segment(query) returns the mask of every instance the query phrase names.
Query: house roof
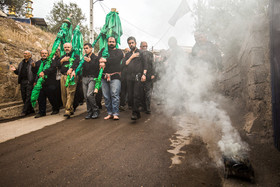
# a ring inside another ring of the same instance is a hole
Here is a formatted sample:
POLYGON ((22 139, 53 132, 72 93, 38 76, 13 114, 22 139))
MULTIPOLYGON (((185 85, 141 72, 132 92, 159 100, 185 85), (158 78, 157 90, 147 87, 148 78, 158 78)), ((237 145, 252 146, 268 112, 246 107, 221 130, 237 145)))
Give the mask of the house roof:
POLYGON ((0 17, 7 17, 7 16, 1 9, 0 12, 0 17))
POLYGON ((33 18, 30 18, 32 26, 33 25, 35 25, 47 27, 47 23, 45 22, 44 18, 37 18, 31 17, 33 18))

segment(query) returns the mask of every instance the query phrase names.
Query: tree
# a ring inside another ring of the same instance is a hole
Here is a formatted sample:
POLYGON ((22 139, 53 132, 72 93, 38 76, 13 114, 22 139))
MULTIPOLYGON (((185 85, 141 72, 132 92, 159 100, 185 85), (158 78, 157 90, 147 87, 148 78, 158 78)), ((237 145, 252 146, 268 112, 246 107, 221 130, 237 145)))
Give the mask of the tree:
POLYGON ((193 15, 195 19, 195 29, 205 34, 210 40, 219 45, 223 52, 239 50, 241 44, 245 36, 246 31, 257 15, 267 16, 268 5, 269 1, 267 0, 207 0, 198 0, 195 6, 193 15))
POLYGON ((65 19, 71 15, 71 19, 73 27, 73 30, 79 23, 81 32, 83 34, 84 40, 85 42, 89 36, 89 31, 88 27, 82 24, 86 20, 85 16, 82 12, 81 7, 80 9, 76 3, 64 4, 63 1, 59 1, 61 2, 54 3, 53 8, 51 11, 49 16, 47 16, 48 26, 49 24, 49 30, 54 33, 56 33, 58 32, 60 27, 62 24, 64 19, 65 19))
POLYGON ((15 11, 18 16, 25 16, 26 10, 25 8, 27 4, 27 0, 0 0, 0 8, 2 11, 7 13, 9 8, 12 6, 14 7, 15 11))

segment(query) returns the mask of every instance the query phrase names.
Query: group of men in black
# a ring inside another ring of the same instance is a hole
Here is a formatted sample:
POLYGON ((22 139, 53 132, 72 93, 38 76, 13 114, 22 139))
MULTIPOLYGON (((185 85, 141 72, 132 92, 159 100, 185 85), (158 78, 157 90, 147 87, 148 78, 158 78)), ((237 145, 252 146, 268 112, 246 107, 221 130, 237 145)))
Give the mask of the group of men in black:
MULTIPOLYGON (((159 58, 154 59, 154 54, 147 50, 147 42, 140 42, 140 50, 136 46, 136 40, 133 36, 127 39, 128 48, 123 51, 116 48, 116 39, 110 36, 107 41, 108 43, 108 51, 104 48, 95 56, 92 45, 89 43, 84 44, 84 62, 82 65, 82 71, 76 75, 76 70, 79 65, 81 60, 78 55, 72 55, 73 52, 71 43, 65 43, 63 47, 66 54, 60 57, 60 49, 57 50, 51 64, 51 67, 43 71, 40 67, 44 66, 49 55, 47 50, 40 51, 41 59, 36 62, 33 62, 30 51, 24 51, 24 58, 16 69, 12 64, 10 68, 14 73, 18 75, 18 82, 21 87, 21 93, 24 104, 22 115, 24 116, 35 112, 31 105, 30 98, 33 87, 41 76, 45 81, 44 82, 38 98, 39 112, 35 115, 35 119, 46 115, 46 99, 48 99, 52 106, 52 115, 57 114, 62 106, 65 108, 65 117, 69 117, 74 114, 75 110, 79 104, 85 101, 87 106, 87 114, 84 119, 95 119, 99 117, 100 113, 99 111, 102 107, 101 100, 103 96, 107 114, 104 118, 106 120, 110 119, 119 120, 119 110, 125 110, 127 105, 132 112, 131 119, 136 120, 141 117, 140 112, 151 113, 151 97, 155 78, 160 80, 160 74, 164 75, 168 66, 164 67, 164 63, 168 58, 170 66, 176 59, 176 55, 172 57, 172 53, 176 54, 185 53, 177 44, 177 40, 173 37, 170 38, 168 44, 170 48, 169 50, 160 54, 159 58), (97 90, 95 87, 98 75, 101 68, 103 69, 101 89, 97 90), (69 77, 74 80, 74 84, 66 84, 69 77), (102 54, 107 52, 109 55, 102 54), (102 56, 108 56, 106 59, 102 56)), ((194 63, 206 62, 209 66, 211 71, 222 71, 222 59, 221 54, 217 47, 206 38, 204 34, 196 31, 195 36, 196 43, 193 48, 191 55, 194 63)))
POLYGON ((87 112, 86 119, 95 119, 99 117, 100 113, 102 94, 104 99, 107 114, 104 118, 105 120, 110 119, 119 120, 119 109, 124 110, 127 104, 132 111, 131 119, 136 120, 141 117, 140 110, 150 114, 151 110, 150 104, 153 81, 155 77, 155 73, 153 65, 153 54, 147 50, 147 42, 141 42, 140 49, 136 47, 136 39, 130 36, 127 40, 130 49, 125 52, 116 48, 116 39, 111 36, 108 40, 108 50, 109 58, 103 58, 104 48, 95 56, 92 45, 89 43, 84 44, 84 50, 85 54, 81 72, 76 75, 75 71, 79 65, 81 60, 78 55, 72 55, 73 52, 71 43, 65 43, 63 47, 66 54, 60 57, 60 50, 57 51, 49 68, 42 70, 46 63, 49 53, 47 50, 40 50, 41 59, 36 62, 32 60, 30 51, 24 51, 24 58, 16 69, 12 64, 10 68, 14 73, 18 75, 18 82, 21 87, 21 93, 24 104, 22 116, 34 113, 30 100, 32 90, 38 79, 42 77, 44 81, 38 98, 39 110, 35 117, 36 118, 42 117, 46 115, 46 99, 48 99, 52 107, 52 111, 51 115, 58 114, 61 107, 65 107, 65 112, 64 116, 68 118, 74 114, 76 108, 81 101, 85 100, 87 107, 87 112), (95 90, 96 79, 101 68, 103 68, 103 72, 101 81, 102 85, 100 90, 95 90), (66 84, 69 77, 74 80, 74 84, 66 84))

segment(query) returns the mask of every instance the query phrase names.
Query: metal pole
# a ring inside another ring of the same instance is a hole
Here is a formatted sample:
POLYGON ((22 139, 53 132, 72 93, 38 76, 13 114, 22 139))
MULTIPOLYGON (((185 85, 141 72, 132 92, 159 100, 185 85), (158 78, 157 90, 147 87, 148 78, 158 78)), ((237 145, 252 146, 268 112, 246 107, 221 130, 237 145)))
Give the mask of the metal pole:
POLYGON ((93 22, 93 0, 90 0, 90 43, 92 44, 94 40, 94 34, 93 27, 94 29, 93 22))

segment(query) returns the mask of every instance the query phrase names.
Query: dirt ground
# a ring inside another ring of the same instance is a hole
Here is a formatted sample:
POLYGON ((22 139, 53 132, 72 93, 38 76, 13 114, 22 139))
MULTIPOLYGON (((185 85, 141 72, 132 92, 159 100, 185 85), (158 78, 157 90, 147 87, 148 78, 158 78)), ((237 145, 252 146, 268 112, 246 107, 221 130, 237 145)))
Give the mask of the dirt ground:
POLYGON ((129 111, 121 112, 121 119, 117 121, 104 121, 105 112, 103 108, 100 119, 94 120, 84 120, 84 114, 8 141, 0 144, 0 186, 199 186, 254 186, 275 187, 280 185, 279 151, 274 148, 272 143, 263 143, 254 136, 247 136, 241 129, 243 118, 240 118, 242 110, 233 109, 228 109, 234 125, 240 130, 242 139, 250 144, 250 159, 255 172, 255 184, 235 178, 223 179, 223 168, 218 168, 208 154, 207 147, 199 137, 193 137, 191 143, 182 147, 179 154, 181 163, 173 166, 171 159, 174 155, 167 151, 172 149, 171 139, 176 139, 177 130, 173 125, 172 119, 164 117, 161 113, 155 112, 151 115, 143 114, 141 120, 131 123, 129 111))
MULTIPOLYGON (((250 150, 249 154, 249 158, 254 170, 255 176, 255 182, 254 184, 244 181, 233 178, 234 179, 228 179, 224 184, 231 184, 227 186, 262 186, 266 187, 275 186, 275 187, 280 186, 280 153, 275 147, 273 141, 273 137, 264 136, 260 135, 263 134, 262 132, 266 131, 265 127, 258 129, 260 130, 259 134, 257 133, 253 133, 249 134, 245 132, 243 128, 245 123, 246 113, 243 106, 239 103, 231 101, 227 101, 223 106, 227 111, 232 121, 233 125, 239 132, 241 136, 243 141, 248 142, 250 150)), ((272 123, 271 128, 272 130, 272 123)))

